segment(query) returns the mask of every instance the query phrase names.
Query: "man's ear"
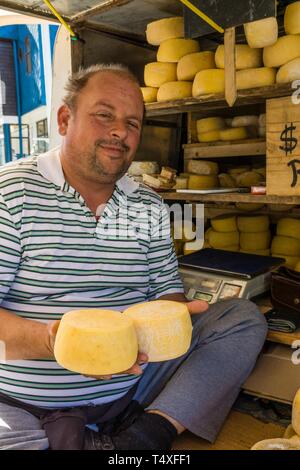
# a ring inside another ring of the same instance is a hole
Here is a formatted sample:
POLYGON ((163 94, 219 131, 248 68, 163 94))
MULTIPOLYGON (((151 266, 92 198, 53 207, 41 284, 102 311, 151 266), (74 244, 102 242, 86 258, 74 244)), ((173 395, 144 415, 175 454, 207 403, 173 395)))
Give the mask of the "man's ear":
POLYGON ((57 115, 58 129, 59 133, 61 136, 65 136, 67 132, 68 124, 69 120, 71 116, 71 112, 68 106, 64 104, 58 109, 57 115))

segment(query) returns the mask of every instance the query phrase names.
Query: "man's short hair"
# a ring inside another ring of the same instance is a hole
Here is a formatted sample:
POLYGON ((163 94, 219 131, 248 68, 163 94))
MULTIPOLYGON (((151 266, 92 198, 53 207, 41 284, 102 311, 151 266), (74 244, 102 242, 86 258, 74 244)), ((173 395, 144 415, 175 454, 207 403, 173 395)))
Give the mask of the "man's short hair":
POLYGON ((137 78, 130 70, 126 65, 115 63, 108 64, 95 64, 87 68, 80 68, 77 72, 70 76, 65 86, 66 94, 63 99, 63 103, 67 105, 70 109, 75 110, 76 108, 76 101, 77 97, 80 92, 85 86, 90 78, 94 75, 100 72, 111 72, 123 78, 127 78, 127 79, 135 84, 139 87, 141 87, 137 78))

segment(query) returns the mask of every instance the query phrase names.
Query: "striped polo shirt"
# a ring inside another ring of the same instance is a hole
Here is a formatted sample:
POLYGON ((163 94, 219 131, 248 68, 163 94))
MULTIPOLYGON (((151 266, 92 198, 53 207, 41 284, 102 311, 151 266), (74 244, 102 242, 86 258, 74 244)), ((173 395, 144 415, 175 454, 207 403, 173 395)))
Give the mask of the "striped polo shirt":
MULTIPOLYGON (((67 311, 84 308, 103 308, 121 311, 134 304, 156 299, 163 295, 183 291, 177 268, 177 262, 169 232, 169 217, 161 198, 148 187, 139 185, 127 176, 123 176, 116 184, 112 196, 97 217, 90 211, 81 195, 64 180, 59 148, 43 154, 5 165, 0 170, 0 291, 1 307, 28 319, 45 322, 58 319, 67 311)), ((113 376, 112 380, 100 381, 86 377, 60 367, 55 360, 2 360, 0 364, 0 391, 24 402, 47 408, 78 406, 107 403, 120 398, 139 380, 138 376, 125 374, 113 376)))

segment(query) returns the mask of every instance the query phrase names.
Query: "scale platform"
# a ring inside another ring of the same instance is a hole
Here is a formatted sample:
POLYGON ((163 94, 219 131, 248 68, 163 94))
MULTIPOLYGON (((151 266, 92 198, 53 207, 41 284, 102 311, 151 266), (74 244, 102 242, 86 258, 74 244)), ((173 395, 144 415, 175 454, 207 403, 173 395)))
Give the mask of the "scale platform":
POLYGON ((236 297, 245 298, 253 298, 267 291, 270 286, 271 271, 285 263, 285 259, 281 258, 220 250, 210 248, 206 248, 191 254, 178 257, 179 271, 185 290, 185 294, 189 300, 196 299, 206 300, 211 303, 228 298, 236 297))

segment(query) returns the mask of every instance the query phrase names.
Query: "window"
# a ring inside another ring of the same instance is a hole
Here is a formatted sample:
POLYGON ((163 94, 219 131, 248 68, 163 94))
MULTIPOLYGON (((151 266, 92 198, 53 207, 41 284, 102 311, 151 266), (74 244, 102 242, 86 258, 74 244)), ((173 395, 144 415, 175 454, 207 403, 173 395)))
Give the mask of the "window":
POLYGON ((47 119, 44 119, 37 122, 36 123, 36 135, 37 135, 35 147, 35 153, 43 153, 47 151, 48 149, 49 144, 48 133, 48 126, 47 119))
POLYGON ((26 71, 29 75, 32 71, 32 67, 31 54, 31 50, 30 37, 28 36, 26 36, 25 41, 25 57, 26 67, 26 71))

